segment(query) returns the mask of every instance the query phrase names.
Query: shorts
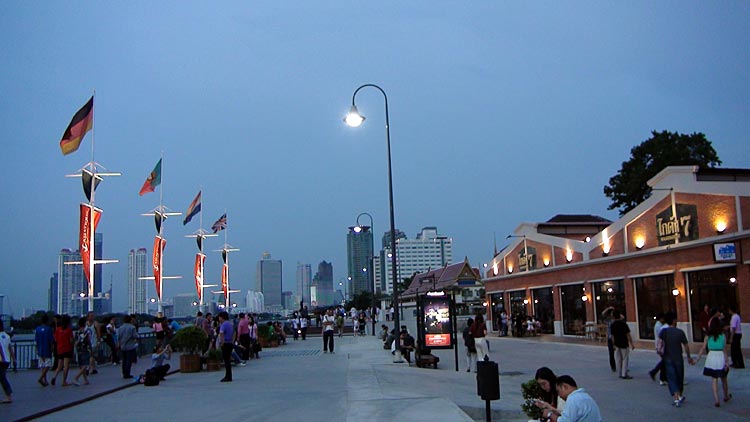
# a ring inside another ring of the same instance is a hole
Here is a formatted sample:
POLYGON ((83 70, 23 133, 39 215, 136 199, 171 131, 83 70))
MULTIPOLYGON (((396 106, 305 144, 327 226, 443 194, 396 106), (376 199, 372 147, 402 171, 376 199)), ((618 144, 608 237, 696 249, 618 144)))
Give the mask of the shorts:
POLYGON ((52 364, 53 362, 52 358, 48 357, 39 357, 39 367, 40 369, 47 368, 52 368, 52 364))
POLYGON ((89 352, 81 352, 77 354, 77 361, 79 366, 82 367, 88 366, 91 355, 89 352))
POLYGON ((70 352, 58 353, 58 359, 66 359, 64 358, 72 359, 73 357, 73 353, 72 351, 68 351, 70 352))

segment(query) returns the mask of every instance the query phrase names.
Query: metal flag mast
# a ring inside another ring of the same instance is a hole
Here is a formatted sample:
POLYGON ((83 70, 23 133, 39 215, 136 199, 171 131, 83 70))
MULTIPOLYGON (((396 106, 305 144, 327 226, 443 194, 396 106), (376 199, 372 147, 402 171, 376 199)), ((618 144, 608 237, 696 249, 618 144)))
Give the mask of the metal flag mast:
MULTIPOLYGON (((171 210, 163 204, 163 193, 164 189, 162 185, 160 190, 159 199, 160 197, 159 205, 150 212, 141 214, 143 216, 154 216, 157 234, 155 237, 152 264, 154 276, 148 277, 140 277, 140 279, 147 280, 154 280, 157 297, 157 308, 158 312, 163 312, 163 280, 172 279, 181 279, 183 276, 163 276, 163 251, 166 244, 166 240, 164 236, 164 226, 163 222, 170 216, 181 216, 182 212, 175 212, 171 210)), ((161 184, 161 167, 159 167, 159 182, 157 186, 161 184)), ((159 162, 159 166, 163 159, 163 151, 159 162)))
MULTIPOLYGON (((213 291, 214 294, 223 294, 225 299, 224 310, 229 311, 230 305, 230 294, 240 292, 240 290, 231 290, 229 280, 229 252, 239 251, 239 249, 233 247, 227 243, 228 237, 228 229, 225 224, 224 230, 225 232, 225 242, 221 249, 213 251, 216 252, 221 252, 223 261, 221 278, 222 286, 222 291, 213 291)), ((223 217, 226 217, 226 209, 223 217)))
POLYGON ((96 227, 101 216, 102 210, 95 207, 95 191, 103 177, 120 176, 120 172, 107 172, 103 166, 96 162, 94 158, 95 144, 95 115, 92 107, 92 122, 91 161, 87 163, 80 169, 76 173, 65 175, 66 178, 81 178, 84 192, 89 202, 80 204, 79 238, 79 248, 82 260, 65 262, 66 265, 83 265, 88 284, 87 292, 73 293, 71 300, 88 300, 88 311, 93 312, 95 299, 106 300, 110 298, 106 295, 97 295, 94 282, 97 264, 119 263, 117 259, 97 259, 95 247, 95 235, 96 227))
MULTIPOLYGON (((204 253, 204 240, 209 237, 218 237, 218 234, 212 233, 203 229, 202 222, 202 218, 203 212, 201 203, 201 208, 199 212, 199 229, 192 234, 184 236, 190 238, 196 238, 198 249, 199 251, 196 255, 194 270, 194 275, 199 301, 198 305, 200 311, 204 311, 204 289, 212 287, 216 287, 216 284, 205 284, 205 276, 204 265, 206 256, 204 253)), ((202 195, 202 188, 199 194, 202 195)))

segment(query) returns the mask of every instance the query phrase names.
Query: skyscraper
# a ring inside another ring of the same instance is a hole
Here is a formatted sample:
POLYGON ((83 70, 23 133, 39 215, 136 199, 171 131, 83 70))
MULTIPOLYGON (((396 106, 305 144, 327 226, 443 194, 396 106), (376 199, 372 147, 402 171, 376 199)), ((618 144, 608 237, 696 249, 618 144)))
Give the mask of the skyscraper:
POLYGON ((312 283, 315 289, 317 302, 317 306, 329 306, 334 304, 336 300, 333 294, 333 268, 331 263, 324 261, 318 264, 318 270, 313 279, 312 283))
POLYGON ((83 315, 84 311, 84 302, 81 297, 86 295, 88 291, 87 283, 86 283, 82 265, 78 264, 64 264, 67 262, 78 262, 82 260, 79 251, 74 252, 69 249, 62 249, 58 256, 58 285, 56 301, 56 312, 73 316, 83 315))
POLYGON ((131 249, 128 255, 128 314, 148 314, 147 284, 151 280, 144 280, 140 278, 150 276, 147 272, 147 249, 139 247, 138 251, 131 249))
POLYGON ((295 306, 299 307, 299 302, 302 301, 309 306, 311 301, 310 291, 310 287, 312 279, 311 264, 304 264, 297 262, 297 269, 296 279, 297 285, 297 302, 295 306))
POLYGON ((347 234, 347 259, 348 275, 351 279, 351 294, 355 295, 365 291, 373 292, 373 234, 369 226, 351 226, 347 234))
POLYGON ((57 306, 58 289, 59 281, 58 272, 54 272, 50 279, 50 284, 48 292, 48 305, 47 310, 56 314, 60 313, 59 312, 57 306))
POLYGON ((262 260, 258 261, 256 271, 256 283, 257 289, 263 293, 266 307, 278 307, 280 310, 283 305, 282 300, 282 261, 271 259, 270 253, 264 252, 262 260))
MULTIPOLYGON (((399 282, 411 276, 416 272, 422 272, 432 268, 439 268, 452 263, 452 238, 438 234, 437 227, 429 226, 423 228, 416 238, 411 240, 397 235, 396 247, 397 275, 399 282)), ((380 254, 381 267, 381 274, 386 282, 386 287, 390 293, 392 287, 392 278, 391 261, 388 255, 390 251, 390 247, 384 247, 380 254)), ((386 238, 389 239, 389 232, 384 237, 384 245, 386 245, 386 238)))

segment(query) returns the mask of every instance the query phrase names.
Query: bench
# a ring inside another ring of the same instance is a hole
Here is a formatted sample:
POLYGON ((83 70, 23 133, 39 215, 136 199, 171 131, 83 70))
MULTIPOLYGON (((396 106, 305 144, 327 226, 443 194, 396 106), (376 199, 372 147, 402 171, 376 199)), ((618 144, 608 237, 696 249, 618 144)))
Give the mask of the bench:
POLYGON ((416 366, 420 368, 424 368, 432 366, 436 369, 439 361, 439 357, 432 355, 429 348, 423 348, 415 347, 414 353, 416 366))

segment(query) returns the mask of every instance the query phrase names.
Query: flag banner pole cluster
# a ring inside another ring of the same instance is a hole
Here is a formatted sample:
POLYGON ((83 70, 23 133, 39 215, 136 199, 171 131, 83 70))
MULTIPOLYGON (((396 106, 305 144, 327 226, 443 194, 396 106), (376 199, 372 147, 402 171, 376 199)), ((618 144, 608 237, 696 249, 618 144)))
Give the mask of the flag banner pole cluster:
POLYGON ((198 298, 201 303, 203 299, 203 288, 204 280, 203 273, 204 269, 205 255, 200 253, 196 254, 194 270, 195 282, 198 298))
POLYGON ((201 210, 201 191, 199 191, 197 195, 188 208, 185 214, 186 216, 183 221, 183 225, 188 224, 194 216, 198 214, 201 210))
POLYGON ((229 283, 228 276, 229 278, 228 271, 228 264, 224 263, 226 264, 223 264, 221 277, 222 289, 225 299, 226 306, 230 305, 229 304, 229 283))
POLYGON ((152 261, 154 278, 155 283, 155 287, 158 299, 161 303, 162 297, 162 257, 164 248, 166 244, 166 240, 157 235, 155 236, 152 261))
POLYGON ((88 282, 90 293, 93 280, 91 272, 92 267, 91 262, 94 245, 92 243, 93 239, 93 235, 99 222, 101 215, 101 210, 95 208, 88 204, 80 204, 79 240, 79 247, 82 260, 83 268, 84 273, 88 282))
POLYGON ((77 151, 84 137, 88 131, 92 129, 93 125, 93 107, 94 97, 92 96, 89 100, 73 117, 65 131, 60 142, 60 147, 63 155, 67 155, 77 151))
POLYGON ((139 192, 140 196, 150 192, 154 192, 156 187, 161 184, 161 174, 162 158, 157 163, 155 167, 149 175, 146 180, 139 192))

